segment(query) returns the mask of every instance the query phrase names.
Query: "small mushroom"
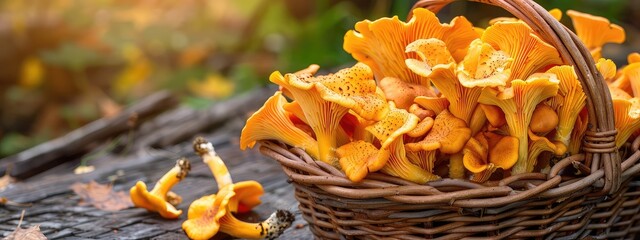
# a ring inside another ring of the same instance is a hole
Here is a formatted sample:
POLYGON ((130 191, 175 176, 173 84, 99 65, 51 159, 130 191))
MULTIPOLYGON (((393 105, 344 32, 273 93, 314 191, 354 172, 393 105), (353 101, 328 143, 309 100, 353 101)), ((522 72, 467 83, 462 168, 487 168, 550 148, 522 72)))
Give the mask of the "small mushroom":
POLYGON ((550 65, 560 65, 562 61, 557 50, 551 45, 545 42, 539 37, 534 32, 528 25, 523 22, 498 22, 486 29, 481 38, 483 42, 490 44, 492 47, 505 53, 510 58, 514 60, 511 63, 511 72, 506 86, 510 86, 508 82, 514 79, 525 79, 534 73, 550 65))
POLYGON ((535 109, 532 114, 531 121, 529 126, 532 131, 538 133, 547 133, 555 129, 558 124, 558 115, 554 110, 554 109, 547 105, 541 102, 535 109))
MULTIPOLYGON (((446 110, 436 116, 431 132, 430 130, 425 138, 420 141, 411 143, 406 143, 405 146, 409 151, 434 151, 438 150, 443 153, 450 154, 454 154, 450 159, 450 177, 457 178, 462 178, 464 175, 464 169, 462 161, 462 154, 456 154, 461 151, 467 141, 471 136, 471 129, 469 129, 464 121, 454 116, 446 110)), ((432 162, 422 164, 418 164, 422 166, 434 166, 432 162)), ((431 158, 427 158, 424 160, 434 160, 431 158)))
POLYGON ((338 160, 335 153, 337 146, 337 133, 340 121, 349 110, 353 111, 361 117, 370 120, 377 120, 383 117, 388 110, 385 98, 381 90, 377 87, 370 68, 364 64, 358 63, 352 67, 338 71, 336 74, 305 78, 301 78, 293 74, 282 75, 277 71, 271 74, 270 80, 275 83, 289 90, 294 100, 298 102, 310 127, 315 131, 319 155, 317 159, 338 167, 338 160))
MULTIPOLYGON (((538 158, 542 152, 551 152, 556 155, 562 155, 567 151, 567 147, 562 143, 558 142, 554 143, 550 141, 545 137, 536 135, 533 131, 529 130, 528 134, 530 139, 528 151, 528 156, 529 162, 538 162, 538 158)), ((544 168, 544 166, 541 167, 544 168)))
POLYGON ((182 228, 191 239, 209 239, 219 232, 223 232, 235 237, 244 238, 276 238, 293 222, 293 214, 278 209, 268 220, 258 223, 249 223, 238 220, 233 214, 240 212, 247 212, 260 203, 259 197, 264 193, 262 186, 257 181, 245 181, 237 183, 233 182, 226 166, 223 161, 216 153, 211 143, 199 137, 194 140, 193 149, 202 157, 204 162, 209 166, 218 184, 218 193, 202 197, 191 203, 188 212, 188 220, 182 223, 182 228))
MULTIPOLYGON (((387 156, 386 164, 379 170, 390 175, 398 177, 421 184, 438 178, 437 176, 417 166, 407 159, 404 147, 403 135, 412 130, 418 123, 419 118, 403 109, 396 108, 393 102, 389 102, 389 112, 385 118, 366 128, 370 132, 379 140, 381 144, 379 156, 387 156)), ((381 162, 381 159, 376 160, 381 162)))
POLYGON ((464 146, 466 142, 470 137, 471 131, 464 121, 454 116, 446 110, 445 110, 436 117, 431 131, 427 134, 425 138, 418 142, 404 144, 409 151, 417 151, 424 150, 426 151, 439 150, 444 153, 451 154, 459 152, 464 146))
POLYGON ((596 66, 597 70, 598 70, 605 80, 609 83, 613 82, 616 78, 617 72, 617 67, 613 61, 609 59, 601 58, 597 61, 596 66))
POLYGON ((257 111, 248 119, 246 124, 241 133, 240 140, 240 147, 243 151, 246 147, 252 148, 258 140, 267 140, 269 139, 281 141, 291 146, 300 148, 306 151, 311 156, 315 158, 319 157, 317 142, 304 131, 296 127, 282 107, 287 103, 281 92, 277 91, 274 95, 267 100, 261 108, 257 111))
POLYGON ((621 43, 625 41, 625 34, 624 29, 617 25, 610 23, 608 19, 568 9, 567 14, 572 20, 576 34, 590 51, 593 59, 599 59, 601 56, 601 50, 603 45, 607 43, 621 43))
POLYGON ((382 18, 372 22, 368 20, 358 22, 355 26, 355 30, 350 30, 345 34, 343 48, 357 60, 370 66, 373 70, 375 77, 379 80, 385 77, 394 77, 410 83, 425 86, 430 86, 429 79, 414 73, 405 66, 405 59, 412 59, 416 57, 414 53, 405 53, 405 48, 407 44, 419 39, 437 38, 442 40, 449 49, 456 50, 451 54, 458 62, 466 53, 467 47, 472 40, 477 38, 478 34, 468 20, 463 17, 456 17, 448 24, 441 24, 436 15, 427 9, 419 8, 413 10, 413 18, 407 22, 400 21, 397 16, 392 18, 382 18))
POLYGON ((190 169, 190 164, 188 160, 183 158, 178 160, 175 166, 170 170, 157 182, 152 190, 148 191, 145 183, 139 180, 130 190, 130 196, 134 206, 144 208, 150 211, 159 213, 162 217, 170 219, 178 218, 183 211, 176 209, 173 205, 169 203, 167 196, 172 187, 186 177, 190 169))
POLYGON ((527 134, 531 120, 532 115, 537 105, 548 98, 555 96, 557 94, 559 86, 559 81, 554 74, 542 73, 537 73, 528 78, 526 81, 520 80, 513 80, 510 87, 501 91, 495 88, 484 88, 478 102, 483 104, 499 106, 504 113, 510 135, 517 138, 519 146, 518 155, 518 159, 512 170, 513 174, 531 172, 536 163, 527 161, 528 143, 528 138, 527 134))
POLYGON ((516 163, 518 156, 518 139, 510 136, 491 135, 496 139, 488 140, 484 133, 479 133, 467 142, 463 151, 463 163, 465 168, 474 174, 472 180, 478 182, 485 182, 498 168, 503 169, 509 169, 516 163))
POLYGON ((419 96, 414 99, 414 102, 423 108, 427 110, 433 111, 436 116, 449 107, 449 102, 447 98, 441 97, 431 97, 419 96))
POLYGON ((480 108, 484 111, 486 118, 490 125, 496 128, 499 128, 506 124, 506 119, 504 113, 499 107, 492 105, 483 104, 479 104, 480 108))
POLYGON ((435 93, 429 88, 431 87, 421 85, 408 83, 401 80, 397 78, 391 77, 386 77, 380 80, 378 85, 383 92, 387 100, 392 101, 396 104, 397 107, 409 110, 408 109, 413 103, 414 98, 418 96, 435 96, 435 93))
POLYGON ((370 172, 375 172, 381 169, 387 162, 389 155, 383 156, 380 155, 381 151, 371 143, 362 140, 358 140, 341 146, 335 151, 338 154, 340 166, 350 180, 354 182, 359 182, 365 178, 370 172))
POLYGON ((218 194, 208 195, 196 200, 192 203, 188 211, 188 219, 182 225, 183 229, 191 239, 208 239, 220 232, 226 233, 234 237, 240 238, 257 239, 261 238, 274 239, 278 237, 284 230, 290 226, 294 219, 293 214, 287 211, 282 210, 278 210, 271 215, 267 220, 257 223, 250 223, 239 220, 233 215, 233 206, 238 202, 238 196, 236 191, 241 189, 234 184, 230 184, 219 190, 218 194))
POLYGON ((432 110, 422 108, 421 106, 415 103, 411 105, 409 109, 409 112, 419 117, 419 119, 423 120, 424 119, 427 117, 435 117, 436 115, 434 111, 432 110))
POLYGON ((567 147, 567 152, 571 155, 579 153, 581 149, 583 141, 584 135, 589 124, 588 119, 588 114, 587 109, 585 106, 579 113, 575 123, 574 129, 571 133, 571 137, 569 143, 567 147))
POLYGON ((615 122, 615 127, 618 132, 616 139, 616 147, 619 148, 627 141, 630 136, 640 128, 640 98, 633 98, 628 100, 624 99, 613 99, 614 118, 615 122))

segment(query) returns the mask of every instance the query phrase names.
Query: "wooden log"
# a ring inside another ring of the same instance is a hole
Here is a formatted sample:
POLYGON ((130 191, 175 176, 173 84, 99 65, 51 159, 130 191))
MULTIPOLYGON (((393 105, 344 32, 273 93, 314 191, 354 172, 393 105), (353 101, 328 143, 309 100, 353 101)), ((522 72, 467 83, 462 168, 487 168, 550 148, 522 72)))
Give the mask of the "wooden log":
POLYGON ((143 99, 139 102, 126 109, 116 116, 111 118, 104 118, 94 121, 63 136, 36 146, 14 155, 0 159, 0 172, 5 172, 8 166, 12 164, 10 175, 17 178, 26 178, 43 171, 64 161, 71 156, 86 152, 91 144, 116 136, 121 133, 135 127, 137 122, 141 122, 154 115, 172 108, 177 104, 176 99, 169 92, 163 91, 151 95, 143 99))

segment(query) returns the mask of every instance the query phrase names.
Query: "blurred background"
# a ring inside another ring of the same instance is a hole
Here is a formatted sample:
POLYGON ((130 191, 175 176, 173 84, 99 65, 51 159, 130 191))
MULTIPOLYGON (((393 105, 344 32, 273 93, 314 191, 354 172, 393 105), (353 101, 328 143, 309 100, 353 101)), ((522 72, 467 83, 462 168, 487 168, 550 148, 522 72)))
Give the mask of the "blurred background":
MULTIPOLYGON (((359 20, 397 15, 403 20, 415 1, 405 0, 334 0, 314 1, 292 0, 184 0, 178 1, 146 0, 1 0, 0 6, 0 158, 56 137, 96 119, 113 116, 125 107, 154 92, 167 89, 180 96, 181 104, 196 108, 204 108, 214 103, 269 83, 268 76, 272 71, 293 72, 314 63, 332 71, 355 62, 342 48, 343 35, 359 20)), ((545 8, 573 9, 605 17, 626 29, 627 43, 617 46, 606 46, 603 55, 624 66, 628 52, 640 51, 638 32, 640 25, 640 0, 540 0, 545 8)), ((460 2, 447 7, 439 15, 444 23, 456 15, 466 15, 476 26, 485 27, 490 18, 509 15, 505 11, 479 4, 460 2)), ((562 21, 570 27, 570 22, 566 16, 562 21)))

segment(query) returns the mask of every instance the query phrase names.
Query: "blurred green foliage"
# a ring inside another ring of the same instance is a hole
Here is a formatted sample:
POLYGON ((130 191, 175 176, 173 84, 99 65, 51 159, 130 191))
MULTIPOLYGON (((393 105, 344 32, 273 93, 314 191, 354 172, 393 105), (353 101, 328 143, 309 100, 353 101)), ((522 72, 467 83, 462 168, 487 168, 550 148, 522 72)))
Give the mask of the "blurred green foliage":
MULTIPOLYGON (((206 107, 215 102, 269 83, 268 76, 272 71, 293 72, 315 63, 322 67, 321 71, 331 71, 353 63, 354 59, 342 49, 343 36, 357 21, 397 15, 404 20, 415 0, 325 0, 317 1, 283 0, 185 0, 179 1, 131 0, 5 0, 0 2, 0 24, 0 40, 4 46, 0 50, 0 157, 17 152, 44 140, 61 135, 92 120, 113 115, 122 108, 151 93, 163 89, 168 89, 182 96, 183 104, 196 108, 206 107)), ((616 22, 625 20, 628 2, 623 0, 538 0, 547 8, 574 9, 607 17, 616 22)), ((470 19, 486 20, 490 7, 468 7, 465 2, 440 13, 445 21, 455 15, 469 15, 470 19)))

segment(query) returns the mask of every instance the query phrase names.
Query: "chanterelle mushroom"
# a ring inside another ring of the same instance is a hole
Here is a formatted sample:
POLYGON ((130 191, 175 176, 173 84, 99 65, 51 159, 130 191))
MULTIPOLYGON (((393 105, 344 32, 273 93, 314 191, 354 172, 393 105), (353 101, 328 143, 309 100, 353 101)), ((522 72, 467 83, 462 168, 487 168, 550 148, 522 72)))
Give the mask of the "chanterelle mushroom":
POLYGON ((386 117, 365 129, 370 132, 381 142, 379 157, 384 157, 389 159, 380 159, 377 161, 383 161, 384 166, 380 170, 385 173, 418 183, 424 183, 438 178, 437 176, 423 169, 409 161, 406 155, 404 147, 403 135, 412 130, 418 123, 419 118, 403 109, 399 109, 394 106, 393 102, 389 102, 389 106, 390 110, 386 117))
POLYGON ((263 238, 272 239, 277 237, 290 225, 293 220, 293 214, 287 211, 279 210, 274 213, 265 221, 258 223, 249 223, 238 220, 233 214, 239 212, 245 212, 249 210, 260 203, 259 197, 264 193, 262 187, 258 182, 252 181, 245 181, 237 183, 233 183, 225 164, 215 151, 211 143, 200 137, 194 141, 194 150, 202 157, 204 162, 209 166, 218 184, 219 189, 218 193, 202 197, 191 204, 188 211, 188 220, 183 223, 182 227, 189 237, 193 239, 209 239, 219 232, 223 232, 235 237, 244 238, 263 238))
POLYGON ((512 80, 511 87, 507 88, 502 91, 494 88, 484 88, 478 102, 485 104, 498 106, 503 110, 509 130, 509 134, 517 138, 519 146, 518 155, 518 159, 511 172, 515 174, 534 171, 535 162, 527 162, 528 142, 528 130, 533 112, 538 104, 548 98, 556 95, 559 87, 559 81, 554 74, 534 74, 525 81, 521 80, 512 80))
POLYGON ((319 152, 318 160, 337 166, 337 159, 335 155, 337 132, 340 120, 350 109, 363 118, 371 120, 378 120, 385 116, 388 110, 385 98, 381 90, 377 87, 370 68, 364 64, 358 63, 352 67, 341 70, 335 74, 330 75, 302 78, 293 74, 287 74, 283 76, 277 71, 271 74, 270 80, 275 83, 286 88, 300 105, 308 123, 315 133, 319 152))
POLYGON ((640 128, 640 98, 633 98, 628 100, 626 99, 613 99, 614 117, 615 123, 615 127, 618 132, 616 139, 616 147, 619 148, 627 141, 630 136, 640 128))
POLYGON ((474 173, 472 180, 478 182, 485 182, 498 168, 505 169, 511 168, 516 162, 518 155, 518 139, 511 136, 502 136, 495 134, 488 134, 490 139, 491 137, 495 138, 490 141, 484 133, 478 133, 466 143, 464 150, 463 163, 465 168, 474 173))
POLYGON ((139 180, 130 190, 130 196, 133 203, 137 207, 141 207, 153 212, 158 212, 163 218, 178 218, 183 211, 175 208, 167 199, 167 195, 172 187, 183 179, 188 173, 190 169, 190 164, 188 160, 184 159, 179 159, 174 167, 169 171, 157 182, 152 190, 148 191, 145 183, 139 180))
POLYGON ((590 51, 593 58, 596 60, 600 58, 602 46, 607 43, 621 43, 625 41, 625 36, 624 29, 615 24, 611 24, 608 19, 576 11, 570 10, 566 13, 572 20, 576 34, 590 51))
MULTIPOLYGON (((586 104, 586 96, 583 91, 580 83, 574 70, 573 66, 563 65, 551 68, 546 72, 555 74, 559 81, 559 89, 557 95, 549 99, 550 105, 557 113, 558 120, 557 131, 554 140, 559 141, 565 146, 569 145, 570 136, 579 113, 586 104)), ((546 118, 550 118, 551 114, 545 114, 546 118)), ((534 131, 535 132, 542 132, 540 131, 534 131)))
POLYGON ((511 65, 511 71, 509 81, 516 79, 526 79, 533 73, 549 65, 557 65, 563 63, 558 52, 554 47, 540 39, 529 26, 522 22, 499 22, 486 29, 481 38, 485 42, 489 44, 496 49, 504 52, 509 57, 513 59, 511 65))
POLYGON ((428 78, 415 74, 405 66, 405 59, 413 59, 417 56, 413 53, 405 53, 405 47, 410 43, 419 39, 437 38, 443 41, 452 52, 453 58, 459 61, 466 53, 467 47, 472 40, 478 37, 478 33, 474 29, 471 23, 463 17, 455 17, 450 24, 441 24, 435 14, 426 9, 418 8, 413 10, 413 18, 406 23, 399 20, 397 16, 393 18, 382 18, 372 22, 368 20, 358 22, 355 26, 355 31, 351 30, 345 34, 343 48, 357 60, 368 65, 372 68, 377 80, 386 77, 394 77, 410 83, 426 86, 430 86, 428 78))
POLYGON ((283 108, 287 102, 279 90, 276 93, 265 102, 263 106, 250 117, 242 131, 240 138, 240 148, 243 150, 249 147, 253 147, 258 140, 267 140, 269 139, 281 141, 291 146, 300 148, 306 151, 311 156, 315 158, 319 156, 317 142, 304 131, 296 127, 283 108))

